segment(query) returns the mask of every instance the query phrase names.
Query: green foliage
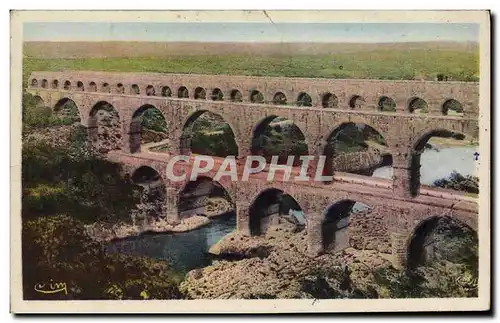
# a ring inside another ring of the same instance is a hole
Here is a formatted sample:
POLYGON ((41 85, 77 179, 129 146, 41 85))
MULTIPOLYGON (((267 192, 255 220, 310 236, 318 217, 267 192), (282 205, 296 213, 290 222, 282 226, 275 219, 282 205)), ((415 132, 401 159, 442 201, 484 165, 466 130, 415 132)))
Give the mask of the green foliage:
POLYGON ((232 133, 224 130, 222 134, 212 135, 207 135, 202 132, 195 132, 192 137, 191 146, 192 151, 197 154, 207 155, 223 157, 230 156, 237 156, 238 152, 238 149, 232 133))
POLYGON ((338 153, 360 152, 368 149, 369 147, 368 140, 379 145, 385 145, 385 141, 381 134, 374 129, 368 126, 358 127, 358 124, 347 124, 343 129, 338 132, 335 137, 329 139, 327 150, 331 152, 338 153))
POLYGON ((134 185, 127 179, 122 176, 121 166, 98 157, 92 149, 87 145, 85 128, 81 126, 74 126, 71 133, 72 142, 68 145, 55 147, 36 139, 28 139, 23 143, 22 158, 22 167, 23 205, 22 212, 24 217, 32 217, 41 214, 68 213, 85 222, 103 221, 107 222, 130 221, 130 210, 134 208, 140 197, 140 187, 134 185), (120 203, 110 203, 110 201, 120 201, 120 203))
POLYGON ((434 182, 434 186, 446 188, 478 194, 479 192, 479 177, 475 176, 468 175, 464 176, 454 170, 451 175, 447 178, 439 179, 434 182))
POLYGON ((60 120, 52 115, 51 107, 46 107, 43 102, 38 99, 30 94, 24 92, 23 96, 22 105, 23 131, 27 131, 33 128, 38 128, 50 126, 57 125, 61 124, 60 120))
POLYGON ((178 298, 181 296, 177 289, 177 284, 180 278, 171 272, 164 263, 145 258, 110 255, 103 251, 103 246, 90 240, 85 231, 83 223, 130 221, 130 214, 139 201, 142 189, 123 177, 120 166, 100 158, 87 143, 86 129, 81 126, 73 126, 71 133, 71 141, 65 145, 54 146, 32 137, 26 138, 23 144, 22 159, 23 273, 24 298, 29 299, 166 299, 178 298), (35 291, 34 286, 42 283, 47 286, 61 281, 67 285, 67 293, 60 292, 51 294, 45 294, 35 291), (53 214, 72 214, 70 216, 53 214))
POLYGON ((23 290, 25 299, 170 299, 177 299, 181 297, 177 287, 180 278, 170 271, 165 263, 146 258, 107 254, 98 243, 93 242, 86 234, 82 223, 72 217, 64 215, 42 216, 36 219, 23 222, 22 240, 23 246, 23 290), (67 294, 62 292, 51 294, 45 294, 35 291, 34 286, 43 282, 48 286, 50 282, 56 282, 65 283, 67 287, 67 294))
POLYGON ((44 102, 38 97, 32 95, 28 93, 23 93, 22 106, 22 110, 23 132, 26 132, 35 129, 47 127, 51 126, 64 125, 69 125, 75 122, 73 118, 62 116, 58 116, 53 113, 51 108, 46 106, 44 102))
POLYGON ((192 129, 191 148, 193 153, 207 155, 223 157, 230 156, 238 156, 238 148, 234 138, 234 134, 231 128, 220 116, 207 112, 199 117, 193 124, 192 129))
POLYGON ((141 122, 142 127, 156 131, 166 133, 167 131, 167 125, 165 120, 163 116, 159 110, 155 109, 147 109, 144 113, 142 117, 142 124, 141 122))

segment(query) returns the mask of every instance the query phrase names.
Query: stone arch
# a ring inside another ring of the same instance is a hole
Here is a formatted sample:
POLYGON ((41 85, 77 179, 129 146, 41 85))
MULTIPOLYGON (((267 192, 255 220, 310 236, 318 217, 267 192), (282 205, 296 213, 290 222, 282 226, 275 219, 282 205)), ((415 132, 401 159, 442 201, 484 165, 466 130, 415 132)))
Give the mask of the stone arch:
POLYGON ((84 85, 82 81, 78 81, 77 84, 77 91, 84 91, 85 89, 84 90, 84 85))
POLYGON ((52 89, 57 89, 59 87, 59 83, 57 79, 54 79, 52 82, 52 89))
POLYGON ((64 83, 63 88, 65 90, 71 90, 72 86, 71 82, 68 80, 67 79, 64 83))
POLYGON ((150 166, 144 165, 137 167, 132 173, 130 178, 134 184, 137 184, 147 182, 155 181, 159 180, 163 181, 163 179, 159 172, 154 168, 150 166))
POLYGON ((335 171, 351 172, 357 174, 367 175, 371 176, 376 168, 392 165, 392 155, 383 132, 369 124, 364 123, 344 122, 333 128, 325 138, 323 142, 322 154, 326 157, 323 171, 325 176, 332 176, 335 171))
POLYGON ((325 93, 322 97, 322 107, 325 108, 338 108, 338 99, 336 95, 331 93, 325 93))
POLYGON ((205 89, 201 87, 197 87, 194 92, 194 99, 197 100, 205 100, 206 98, 206 91, 205 89))
POLYGON ((450 236, 456 237, 465 234, 472 234, 472 244, 477 244, 477 231, 472 228, 466 223, 463 222, 456 218, 445 215, 431 215, 417 223, 407 241, 406 256, 406 269, 412 270, 421 265, 425 264, 426 261, 434 257, 436 240, 434 239, 433 234, 440 233, 444 233, 438 231, 445 231, 449 230, 450 236), (443 221, 445 225, 443 227, 443 221))
POLYGON ((336 252, 349 247, 349 235, 348 233, 349 217, 353 207, 357 201, 347 199, 336 202, 327 207, 324 211, 321 223, 321 236, 322 250, 327 252, 332 251, 336 252))
POLYGON ((265 233, 269 226, 279 224, 285 221, 290 222, 301 228, 306 225, 306 220, 304 217, 304 222, 302 223, 295 217, 286 216, 286 211, 283 207, 283 198, 286 196, 291 204, 286 208, 302 211, 303 209, 293 196, 283 191, 283 190, 271 187, 263 190, 254 198, 250 205, 248 215, 249 217, 248 222, 250 235, 255 236, 261 235, 265 233))
POLYGON ((454 99, 448 99, 443 103, 442 108, 442 114, 445 115, 450 115, 450 112, 453 112, 454 115, 459 115, 463 116, 463 108, 462 104, 458 101, 454 99))
POLYGON ((279 155, 279 164, 283 163, 286 164, 287 157, 289 156, 295 155, 294 164, 296 166, 301 165, 298 156, 309 154, 309 150, 310 148, 306 140, 305 132, 294 122, 290 125, 291 120, 275 115, 270 115, 261 120, 253 129, 252 136, 251 153, 257 155, 263 155, 270 162, 270 157, 274 155, 279 155), (280 133, 283 140, 283 147, 278 147, 276 142, 271 142, 269 138, 273 136, 272 130, 280 133), (266 146, 273 147, 277 150, 276 153, 267 151, 264 147, 266 146))
POLYGON ((416 137, 416 140, 412 144, 408 162, 409 182, 409 190, 411 196, 418 196, 421 184, 420 181, 420 170, 421 166, 420 161, 421 155, 426 147, 427 143, 431 137, 453 138, 455 139, 462 140, 466 137, 463 133, 450 130, 442 128, 433 129, 427 130, 416 137))
POLYGON ((184 86, 183 86, 179 87, 179 88, 177 92, 177 97, 180 98, 189 98, 189 93, 188 89, 184 86))
POLYGON ((299 106, 312 107, 312 99, 310 95, 308 93, 304 92, 300 92, 297 97, 296 105, 299 106))
POLYGON ((102 82, 101 88, 101 92, 106 93, 110 93, 110 87, 109 83, 105 82, 103 84, 102 82))
POLYGON ((233 89, 230 94, 231 101, 234 102, 242 102, 243 100, 242 94, 239 90, 235 89, 233 89))
POLYGON ((41 87, 45 89, 48 88, 48 81, 46 79, 42 79, 41 83, 41 87))
POLYGON ((223 126, 222 133, 212 134, 215 136, 219 135, 228 136, 222 142, 226 143, 226 146, 218 145, 221 151, 216 151, 216 156, 223 157, 229 156, 224 154, 225 148, 230 151, 234 150, 235 156, 238 156, 238 145, 239 141, 234 130, 236 129, 230 121, 224 119, 219 113, 210 111, 211 110, 199 110, 192 113, 183 124, 180 140, 180 150, 181 154, 189 154, 193 152, 192 150, 193 140, 196 134, 194 132, 195 122, 206 113, 213 118, 220 124, 227 124, 227 126, 223 126))
POLYGON ((278 92, 274 94, 273 99, 273 104, 280 105, 285 105, 287 104, 287 100, 286 95, 282 92, 278 92))
POLYGON ((222 90, 218 88, 214 88, 211 95, 211 99, 214 101, 223 101, 224 97, 222 90))
POLYGON ((31 80, 30 86, 31 84, 31 87, 36 88, 38 87, 38 80, 34 78, 31 80))
POLYGON ((250 91, 250 102, 255 103, 264 103, 264 101, 265 99, 263 94, 259 91, 255 89, 255 90, 250 91))
POLYGON ((97 87, 96 83, 92 81, 92 82, 89 83, 89 89, 87 89, 91 92, 97 92, 97 87))
POLYGON ((419 97, 413 97, 408 100, 408 111, 411 113, 427 113, 428 111, 428 105, 426 101, 419 97))
POLYGON ((395 112, 396 110, 396 105, 395 100, 387 96, 381 96, 378 101, 378 107, 379 111, 391 112, 395 112))
POLYGON ((55 114, 67 119, 72 119, 73 122, 81 122, 83 118, 82 117, 82 113, 77 105, 72 99, 66 97, 62 97, 64 98, 59 99, 55 105, 54 104, 53 110, 55 114))
POLYGON ((133 95, 140 95, 140 89, 138 85, 136 84, 132 84, 130 90, 130 94, 133 95))
POLYGON ((146 88, 146 96, 154 96, 156 95, 154 86, 152 85, 148 85, 146 88))
POLYGON ((123 84, 121 83, 117 83, 116 88, 116 93, 123 94, 125 93, 125 88, 123 84))
POLYGON ((207 215, 211 216, 232 213, 234 216, 235 208, 235 202, 230 194, 231 190, 220 182, 214 180, 208 176, 198 176, 196 180, 192 181, 190 180, 185 183, 178 196, 178 207, 179 219, 183 219, 195 215, 207 215), (215 207, 213 211, 219 214, 207 214, 207 212, 212 212, 206 208, 210 206, 211 202, 215 202, 215 207), (220 200, 221 199, 225 200, 227 204, 220 200), (212 201, 215 199, 220 201, 212 201))
POLYGON ((171 88, 167 86, 163 86, 161 89, 161 95, 164 97, 170 97, 172 96, 172 92, 171 88))
POLYGON ((349 100, 349 107, 352 109, 361 109, 365 103, 365 99, 362 96, 358 95, 353 95, 349 100))
POLYGON ((130 177, 132 182, 136 185, 142 187, 141 206, 140 211, 142 216, 147 219, 165 217, 166 215, 166 205, 167 195, 166 185, 159 171, 150 166, 142 165, 135 169, 130 177))
POLYGON ((120 150, 122 145, 121 120, 118 111, 108 101, 99 101, 91 108, 89 115, 89 138, 92 144, 102 153, 106 153, 112 150, 120 150))
POLYGON ((141 151, 141 145, 150 139, 154 142, 161 142, 167 138, 167 124, 163 113, 153 105, 149 104, 144 104, 137 109, 133 114, 130 124, 129 139, 129 145, 130 153, 136 153, 141 151), (145 140, 144 133, 146 128, 148 131, 148 139, 145 140), (151 113, 151 118, 144 119, 145 116, 150 117, 151 113), (144 124, 145 120, 149 124, 144 124))

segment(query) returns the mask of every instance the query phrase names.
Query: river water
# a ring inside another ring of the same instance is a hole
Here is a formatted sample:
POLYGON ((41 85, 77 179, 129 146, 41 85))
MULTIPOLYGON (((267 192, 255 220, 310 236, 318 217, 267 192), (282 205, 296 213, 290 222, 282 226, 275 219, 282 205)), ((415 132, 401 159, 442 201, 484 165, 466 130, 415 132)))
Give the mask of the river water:
POLYGON ((170 267, 180 272, 186 272, 192 269, 209 265, 212 260, 208 252, 209 248, 216 243, 223 237, 234 230, 236 227, 236 217, 233 212, 227 215, 213 219, 210 224, 199 229, 187 232, 177 233, 152 233, 124 239, 112 241, 107 246, 107 252, 119 252, 130 255, 142 256, 146 256, 167 261, 170 267))
MULTIPOLYGON (((421 156, 421 176, 420 180, 422 184, 429 185, 433 185, 434 181, 447 177, 451 174, 452 171, 456 171, 463 175, 476 175, 476 169, 477 161, 474 160, 474 153, 480 148, 476 146, 467 146, 465 147, 456 147, 437 149, 427 149, 421 156)), ((373 177, 385 178, 388 179, 392 178, 393 171, 391 166, 387 166, 374 170, 373 177)))
MULTIPOLYGON (((214 219, 209 225, 196 230, 182 233, 163 233, 147 234, 136 237, 113 241, 107 245, 107 251, 112 252, 119 252, 131 255, 146 256, 167 261, 172 268, 181 272, 186 272, 192 269, 206 266, 210 264, 212 260, 208 253, 210 247, 236 228, 236 218, 233 212, 232 214, 214 219)), ((444 148, 438 151, 434 150, 426 150, 421 157, 421 182, 431 186, 435 180, 449 176, 453 170, 465 175, 476 175, 476 162, 473 155, 479 148, 475 146, 444 148)), ((375 170, 373 177, 392 178, 392 167, 385 167, 375 170)), ((295 213, 300 222, 304 222, 303 212, 297 211, 295 213)), ((367 207, 357 202, 353 210, 361 210, 367 207)))

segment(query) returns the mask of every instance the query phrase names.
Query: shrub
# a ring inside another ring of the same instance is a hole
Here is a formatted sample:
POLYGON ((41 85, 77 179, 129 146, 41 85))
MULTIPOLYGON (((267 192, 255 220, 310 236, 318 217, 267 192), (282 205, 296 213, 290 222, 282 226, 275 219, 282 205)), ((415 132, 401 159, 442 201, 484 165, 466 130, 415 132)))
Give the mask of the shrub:
POLYGON ((36 219, 23 222, 22 240, 23 246, 22 254, 23 262, 23 290, 25 299, 176 299, 182 297, 177 288, 179 277, 169 269, 166 263, 142 257, 131 257, 119 255, 109 255, 104 252, 101 245, 93 241, 86 235, 83 223, 67 215, 56 215, 52 216, 43 216, 36 219), (34 285, 47 282, 66 282, 67 293, 42 294, 34 290, 34 285))
POLYGON ((468 175, 464 176, 454 170, 449 177, 437 180, 434 182, 434 186, 446 188, 478 194, 479 192, 479 177, 475 176, 468 175))

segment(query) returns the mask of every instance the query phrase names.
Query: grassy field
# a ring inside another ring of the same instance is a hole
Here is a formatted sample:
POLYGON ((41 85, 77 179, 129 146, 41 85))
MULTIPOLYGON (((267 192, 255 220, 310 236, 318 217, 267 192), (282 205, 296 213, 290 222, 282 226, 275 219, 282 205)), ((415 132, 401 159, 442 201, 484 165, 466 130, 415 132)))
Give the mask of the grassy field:
MULTIPOLYGON (((437 74, 443 74, 454 80, 467 81, 478 81, 479 58, 477 46, 465 45, 448 46, 426 43, 403 46, 402 44, 373 45, 361 46, 355 43, 348 46, 341 46, 336 50, 334 44, 328 44, 329 47, 311 47, 310 54, 301 47, 294 51, 291 46, 287 52, 284 48, 262 47, 262 52, 258 51, 260 45, 256 47, 246 44, 244 48, 230 53, 226 45, 219 50, 212 43, 208 49, 200 42, 198 51, 192 51, 185 55, 186 47, 175 48, 165 53, 158 48, 155 56, 152 49, 136 51, 146 56, 140 57, 125 57, 121 54, 102 45, 100 51, 91 46, 87 49, 80 47, 81 58, 62 50, 59 54, 52 43, 51 51, 43 50, 38 43, 39 55, 25 44, 24 69, 24 80, 34 70, 58 71, 67 69, 75 70, 159 72, 168 73, 220 74, 267 76, 338 78, 397 79, 419 79, 434 80, 437 74)), ((71 53, 76 52, 75 43, 70 44, 71 53)), ((134 44, 129 44, 127 48, 131 48, 134 44)), ((62 49, 64 44, 58 43, 62 49)))

